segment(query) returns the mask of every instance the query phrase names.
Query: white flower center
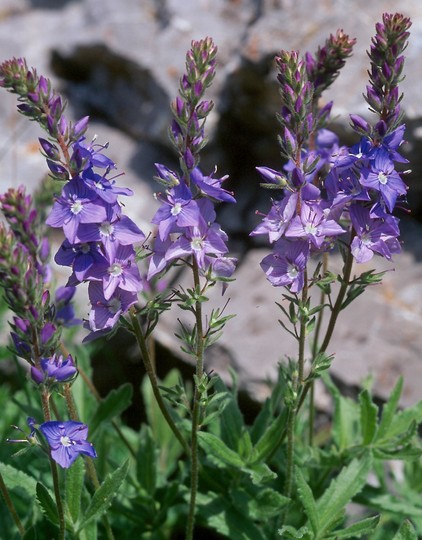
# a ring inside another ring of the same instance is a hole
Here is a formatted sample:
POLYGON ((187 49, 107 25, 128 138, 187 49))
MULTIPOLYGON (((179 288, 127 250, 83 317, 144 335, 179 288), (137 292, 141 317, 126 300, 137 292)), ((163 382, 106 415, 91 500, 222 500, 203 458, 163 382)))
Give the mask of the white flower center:
POLYGON ((182 211, 182 207, 181 203, 175 203, 171 210, 171 214, 174 216, 176 216, 182 211))
POLYGON ((71 212, 76 215, 80 213, 82 211, 83 207, 83 205, 81 201, 77 200, 73 202, 70 207, 71 212))
POLYGON ((201 237, 195 237, 197 238, 193 238, 190 244, 193 251, 201 251, 203 248, 203 241, 201 237))
POLYGON ((290 263, 289 263, 287 271, 287 276, 288 274, 289 278, 294 279, 298 276, 299 272, 297 267, 294 265, 290 263))
POLYGON ((111 312, 109 313, 115 314, 119 311, 121 310, 121 303, 119 299, 118 298, 115 298, 111 299, 108 305, 108 310, 111 312))
POLYGON ((96 189, 100 190, 104 190, 104 187, 102 183, 100 182, 95 182, 94 184, 96 189))
POLYGON ((113 263, 108 269, 108 273, 116 277, 121 275, 124 272, 120 263, 113 263))
POLYGON ((371 244, 371 240, 370 235, 369 233, 363 233, 360 239, 363 245, 367 246, 367 245, 371 244))
POLYGON ((316 235, 317 231, 317 227, 311 223, 308 223, 304 228, 305 232, 310 235, 316 235))
POLYGON ((71 446, 72 442, 70 438, 67 436, 61 436, 60 439, 60 443, 64 446, 66 447, 71 446))
POLYGON ((379 183, 384 185, 386 184, 388 180, 388 176, 383 172, 379 172, 378 175, 378 181, 381 182, 379 183))
POLYGON ((100 226, 100 233, 104 236, 111 236, 114 230, 114 226, 108 221, 104 221, 100 226))

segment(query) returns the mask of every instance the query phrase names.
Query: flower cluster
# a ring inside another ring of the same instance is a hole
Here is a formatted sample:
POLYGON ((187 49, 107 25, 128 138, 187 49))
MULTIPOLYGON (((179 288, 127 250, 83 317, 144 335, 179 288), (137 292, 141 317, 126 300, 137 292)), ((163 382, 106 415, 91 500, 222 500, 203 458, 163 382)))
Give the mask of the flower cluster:
POLYGON ((14 59, 0 65, 0 85, 17 94, 21 103, 18 107, 21 113, 39 122, 48 134, 48 139, 39 139, 52 177, 65 183, 61 193, 56 199, 46 222, 52 227, 63 229, 65 239, 54 259, 58 264, 71 267, 73 271, 67 286, 74 286, 84 281, 89 281, 89 296, 92 307, 89 316, 88 326, 92 332, 91 336, 112 329, 121 314, 137 301, 137 294, 142 288, 142 281, 135 259, 134 243, 142 242, 145 237, 141 230, 122 212, 122 207, 118 200, 119 195, 132 195, 131 190, 117 187, 109 174, 116 164, 103 153, 106 147, 86 140, 84 135, 88 126, 88 116, 73 124, 64 117, 64 105, 60 96, 52 91, 50 82, 42 76, 38 77, 35 70, 28 70, 26 63, 23 59, 14 59))
POLYGON ((401 122, 398 88, 404 60, 401 54, 406 45, 410 20, 398 14, 384 15, 382 24, 378 24, 369 55, 371 60, 370 85, 367 89, 366 100, 379 119, 373 127, 358 115, 351 115, 351 125, 361 138, 353 148, 341 147, 337 136, 322 126, 328 117, 331 104, 318 111, 317 103, 321 89, 328 87, 355 42, 339 31, 336 47, 330 45, 331 54, 318 52, 315 59, 308 53, 302 61, 297 52, 282 52, 277 59, 282 107, 279 120, 283 130, 280 142, 283 154, 288 161, 282 173, 262 166, 257 169, 264 180, 264 187, 282 190, 282 196, 273 200, 271 209, 250 235, 267 234, 274 247, 272 253, 263 259, 261 265, 271 283, 276 286, 288 286, 291 292, 299 292, 304 286, 306 265, 310 255, 330 250, 340 237, 350 245, 351 253, 358 263, 366 262, 377 253, 388 259, 400 250, 398 219, 392 213, 398 203, 404 203, 407 188, 395 166, 395 162, 407 162, 398 151, 403 141, 404 126, 401 122))
POLYGON ((34 370, 41 370, 41 359, 53 357, 59 346, 62 325, 67 326, 75 323, 72 301, 74 287, 61 287, 56 292, 55 302, 51 301, 49 289, 51 276, 51 270, 48 262, 50 249, 48 241, 44 236, 38 214, 33 205, 32 197, 25 194, 24 187, 16 189, 10 189, 0 197, 0 208, 7 222, 0 225, 0 281, 7 304, 14 314, 13 320, 10 324, 14 349, 17 355, 27 360, 34 370))
POLYGON ((165 193, 157 196, 161 204, 152 221, 158 228, 148 272, 148 280, 164 271, 171 262, 186 257, 192 256, 200 271, 214 280, 228 280, 235 269, 235 259, 224 256, 228 250, 226 244, 227 236, 216 222, 216 213, 213 206, 217 202, 235 202, 233 195, 221 186, 227 176, 220 178, 215 177, 216 171, 208 175, 204 175, 199 168, 199 153, 206 143, 204 135, 204 123, 213 106, 213 102, 202 99, 205 91, 212 82, 215 72, 215 58, 217 50, 210 37, 200 41, 193 41, 192 46, 186 57, 186 73, 180 81, 180 94, 172 104, 174 119, 169 131, 170 138, 179 155, 181 175, 163 165, 156 164, 157 173, 156 180, 166 187, 165 193))

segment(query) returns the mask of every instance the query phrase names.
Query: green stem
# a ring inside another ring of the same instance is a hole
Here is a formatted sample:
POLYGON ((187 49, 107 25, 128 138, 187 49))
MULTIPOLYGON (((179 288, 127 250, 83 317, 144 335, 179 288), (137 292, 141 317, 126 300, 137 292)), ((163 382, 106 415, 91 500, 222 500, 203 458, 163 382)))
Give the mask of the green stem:
MULTIPOLYGON (((330 318, 322 345, 319 349, 319 352, 325 352, 328 347, 343 303, 348 287, 349 287, 351 274, 353 263, 353 255, 349 250, 343 269, 343 277, 336 301, 332 309, 330 318)), ((309 380, 305 385, 301 393, 298 405, 298 410, 300 409, 312 385, 312 384, 309 380)))
POLYGON ((57 509, 59 520, 59 540, 65 540, 65 523, 63 506, 60 491, 58 472, 56 463, 50 456, 50 464, 52 475, 54 492, 55 496, 57 509))
MULTIPOLYGON (((308 441, 310 446, 313 446, 315 411, 315 405, 314 401, 315 387, 314 382, 312 379, 310 388, 309 405, 309 432, 308 441)), ((324 311, 322 308, 318 313, 312 349, 312 366, 313 364, 318 352, 318 343, 321 330, 324 311)), ((322 275, 325 275, 328 269, 328 254, 326 251, 323 255, 322 275)), ((324 305, 326 293, 322 289, 319 302, 320 306, 324 305)))
POLYGON ((5 501, 7 507, 19 531, 20 536, 23 537, 25 534, 25 529, 18 515, 12 500, 9 494, 9 492, 0 472, 0 490, 2 494, 5 501))
POLYGON ((350 282, 351 273, 353 264, 353 256, 350 249, 347 255, 343 270, 343 277, 339 292, 335 303, 332 310, 329 322, 327 328, 324 340, 320 348, 320 352, 325 352, 327 349, 331 339, 335 326, 338 317, 350 282))
POLYGON ((175 423, 168 410, 160 391, 156 375, 153 369, 146 340, 137 316, 135 309, 131 307, 130 311, 130 315, 132 323, 132 327, 140 349, 142 358, 146 372, 149 378, 156 401, 165 419, 175 436, 182 446, 186 454, 190 456, 190 447, 175 423))
MULTIPOLYGON (((196 498, 198 487, 199 468, 198 449, 198 437, 200 413, 200 403, 201 395, 198 386, 203 376, 204 370, 204 339, 202 319, 202 306, 200 302, 196 302, 195 311, 197 340, 196 343, 196 382, 194 396, 192 415, 191 450, 191 488, 189 509, 186 533, 186 540, 193 540, 196 506, 196 498)), ((194 258, 192 265, 195 289, 200 289, 200 282, 198 264, 194 258)))

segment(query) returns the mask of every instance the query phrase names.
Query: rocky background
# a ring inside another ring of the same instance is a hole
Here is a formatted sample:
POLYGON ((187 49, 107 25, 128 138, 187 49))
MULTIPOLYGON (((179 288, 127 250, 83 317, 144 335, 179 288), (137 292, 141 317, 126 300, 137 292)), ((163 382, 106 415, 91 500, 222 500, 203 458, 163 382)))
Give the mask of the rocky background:
MULTIPOLYGON (((405 152, 411 163, 409 202, 412 216, 402 216, 404 251, 390 264, 376 258, 366 268, 388 269, 383 285, 374 287, 342 314, 331 350, 337 353, 332 373, 345 386, 358 386, 369 373, 373 376, 375 390, 380 398, 386 398, 400 373, 405 376, 404 406, 422 398, 422 224, 422 96, 421 92, 422 4, 414 0, 263 0, 0 0, 0 60, 23 56, 31 66, 52 79, 54 85, 69 101, 68 115, 74 119, 89 114, 92 120, 88 137, 98 133, 98 143, 110 142, 109 155, 125 173, 119 183, 132 188, 136 195, 126 201, 127 212, 145 231, 156 207, 152 194, 158 187, 152 179, 155 161, 171 167, 177 163, 165 133, 171 117, 169 103, 176 93, 190 41, 211 35, 219 48, 217 76, 208 96, 217 103, 207 127, 210 141, 202 160, 203 169, 209 173, 217 163, 220 174, 230 174, 230 185, 239 203, 221 209, 220 221, 231 238, 231 249, 240 261, 236 280, 229 289, 230 302, 226 312, 237 314, 207 358, 207 367, 227 376, 227 367, 233 366, 249 399, 262 400, 275 376, 278 362, 296 350, 277 321, 281 314, 274 302, 282 295, 265 281, 258 263, 268 251, 263 239, 247 237, 258 220, 254 210, 268 211, 270 194, 260 188, 255 165, 280 166, 275 115, 279 105, 273 58, 280 49, 314 50, 339 28, 358 40, 352 57, 325 99, 335 101, 333 129, 342 136, 345 144, 354 142, 348 123, 349 112, 369 116, 362 96, 367 80, 367 50, 376 23, 384 12, 400 11, 413 19, 403 87, 407 127, 405 152)), ((0 190, 23 183, 33 192, 45 174, 44 161, 38 150, 39 127, 17 115, 15 97, 3 92, 0 97, 0 190)), ((108 363, 105 353, 96 361, 107 367, 98 385, 118 384, 125 378, 142 377, 140 365, 121 359, 122 345, 131 350, 130 339, 126 333, 111 344, 108 363), (116 354, 122 367, 116 368, 116 354)), ((174 337, 175 316, 164 319, 158 330, 157 361, 161 373, 177 358, 182 369, 184 360, 174 337)), ((221 306, 225 301, 217 291, 211 302, 221 306)), ((80 296, 80 316, 87 312, 86 300, 80 296)), ((318 402, 324 407, 323 392, 318 402)))

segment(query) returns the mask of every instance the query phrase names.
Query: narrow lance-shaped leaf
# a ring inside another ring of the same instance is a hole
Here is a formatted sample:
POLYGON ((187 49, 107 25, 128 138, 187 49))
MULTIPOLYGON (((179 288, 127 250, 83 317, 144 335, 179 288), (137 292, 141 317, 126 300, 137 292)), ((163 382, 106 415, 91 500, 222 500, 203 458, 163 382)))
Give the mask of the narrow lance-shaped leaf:
POLYGON ((101 401, 89 423, 90 436, 92 437, 98 428, 105 423, 111 420, 115 417, 121 414, 124 410, 130 406, 132 397, 133 389, 131 383, 125 383, 117 389, 111 390, 107 396, 101 401))
POLYGON ((69 512, 74 524, 78 521, 81 504, 81 497, 84 480, 85 465, 83 460, 77 459, 73 464, 66 472, 65 493, 66 491, 66 501, 69 512))
POLYGON ((108 508, 124 480, 126 476, 129 466, 129 462, 127 459, 124 464, 111 474, 107 476, 101 485, 96 491, 84 515, 81 523, 79 527, 80 532, 91 520, 98 519, 108 508))
POLYGON ((296 468, 296 484, 299 497, 312 528, 313 533, 316 535, 319 529, 319 521, 318 512, 315 500, 313 496, 312 491, 308 484, 307 484, 302 472, 299 468, 296 468))
POLYGON ((393 538, 393 540, 417 540, 418 538, 417 534, 414 527, 410 521, 406 520, 401 526, 393 538))
POLYGON ((52 522, 53 524, 58 525, 59 521, 56 504, 45 486, 41 483, 37 483, 36 490, 37 499, 45 516, 46 516, 48 520, 52 522))
POLYGON ((373 440, 376 433, 377 427, 377 418, 378 408, 373 402, 369 391, 365 389, 361 392, 359 396, 360 406, 360 415, 362 434, 363 441, 363 445, 369 445, 373 440))
POLYGON ((345 506, 349 503, 356 494, 360 492, 365 485, 372 461, 371 455, 369 453, 359 459, 354 459, 348 466, 344 467, 337 477, 332 481, 327 489, 322 496, 317 502, 317 507, 319 518, 319 536, 326 532, 344 510, 345 506))

